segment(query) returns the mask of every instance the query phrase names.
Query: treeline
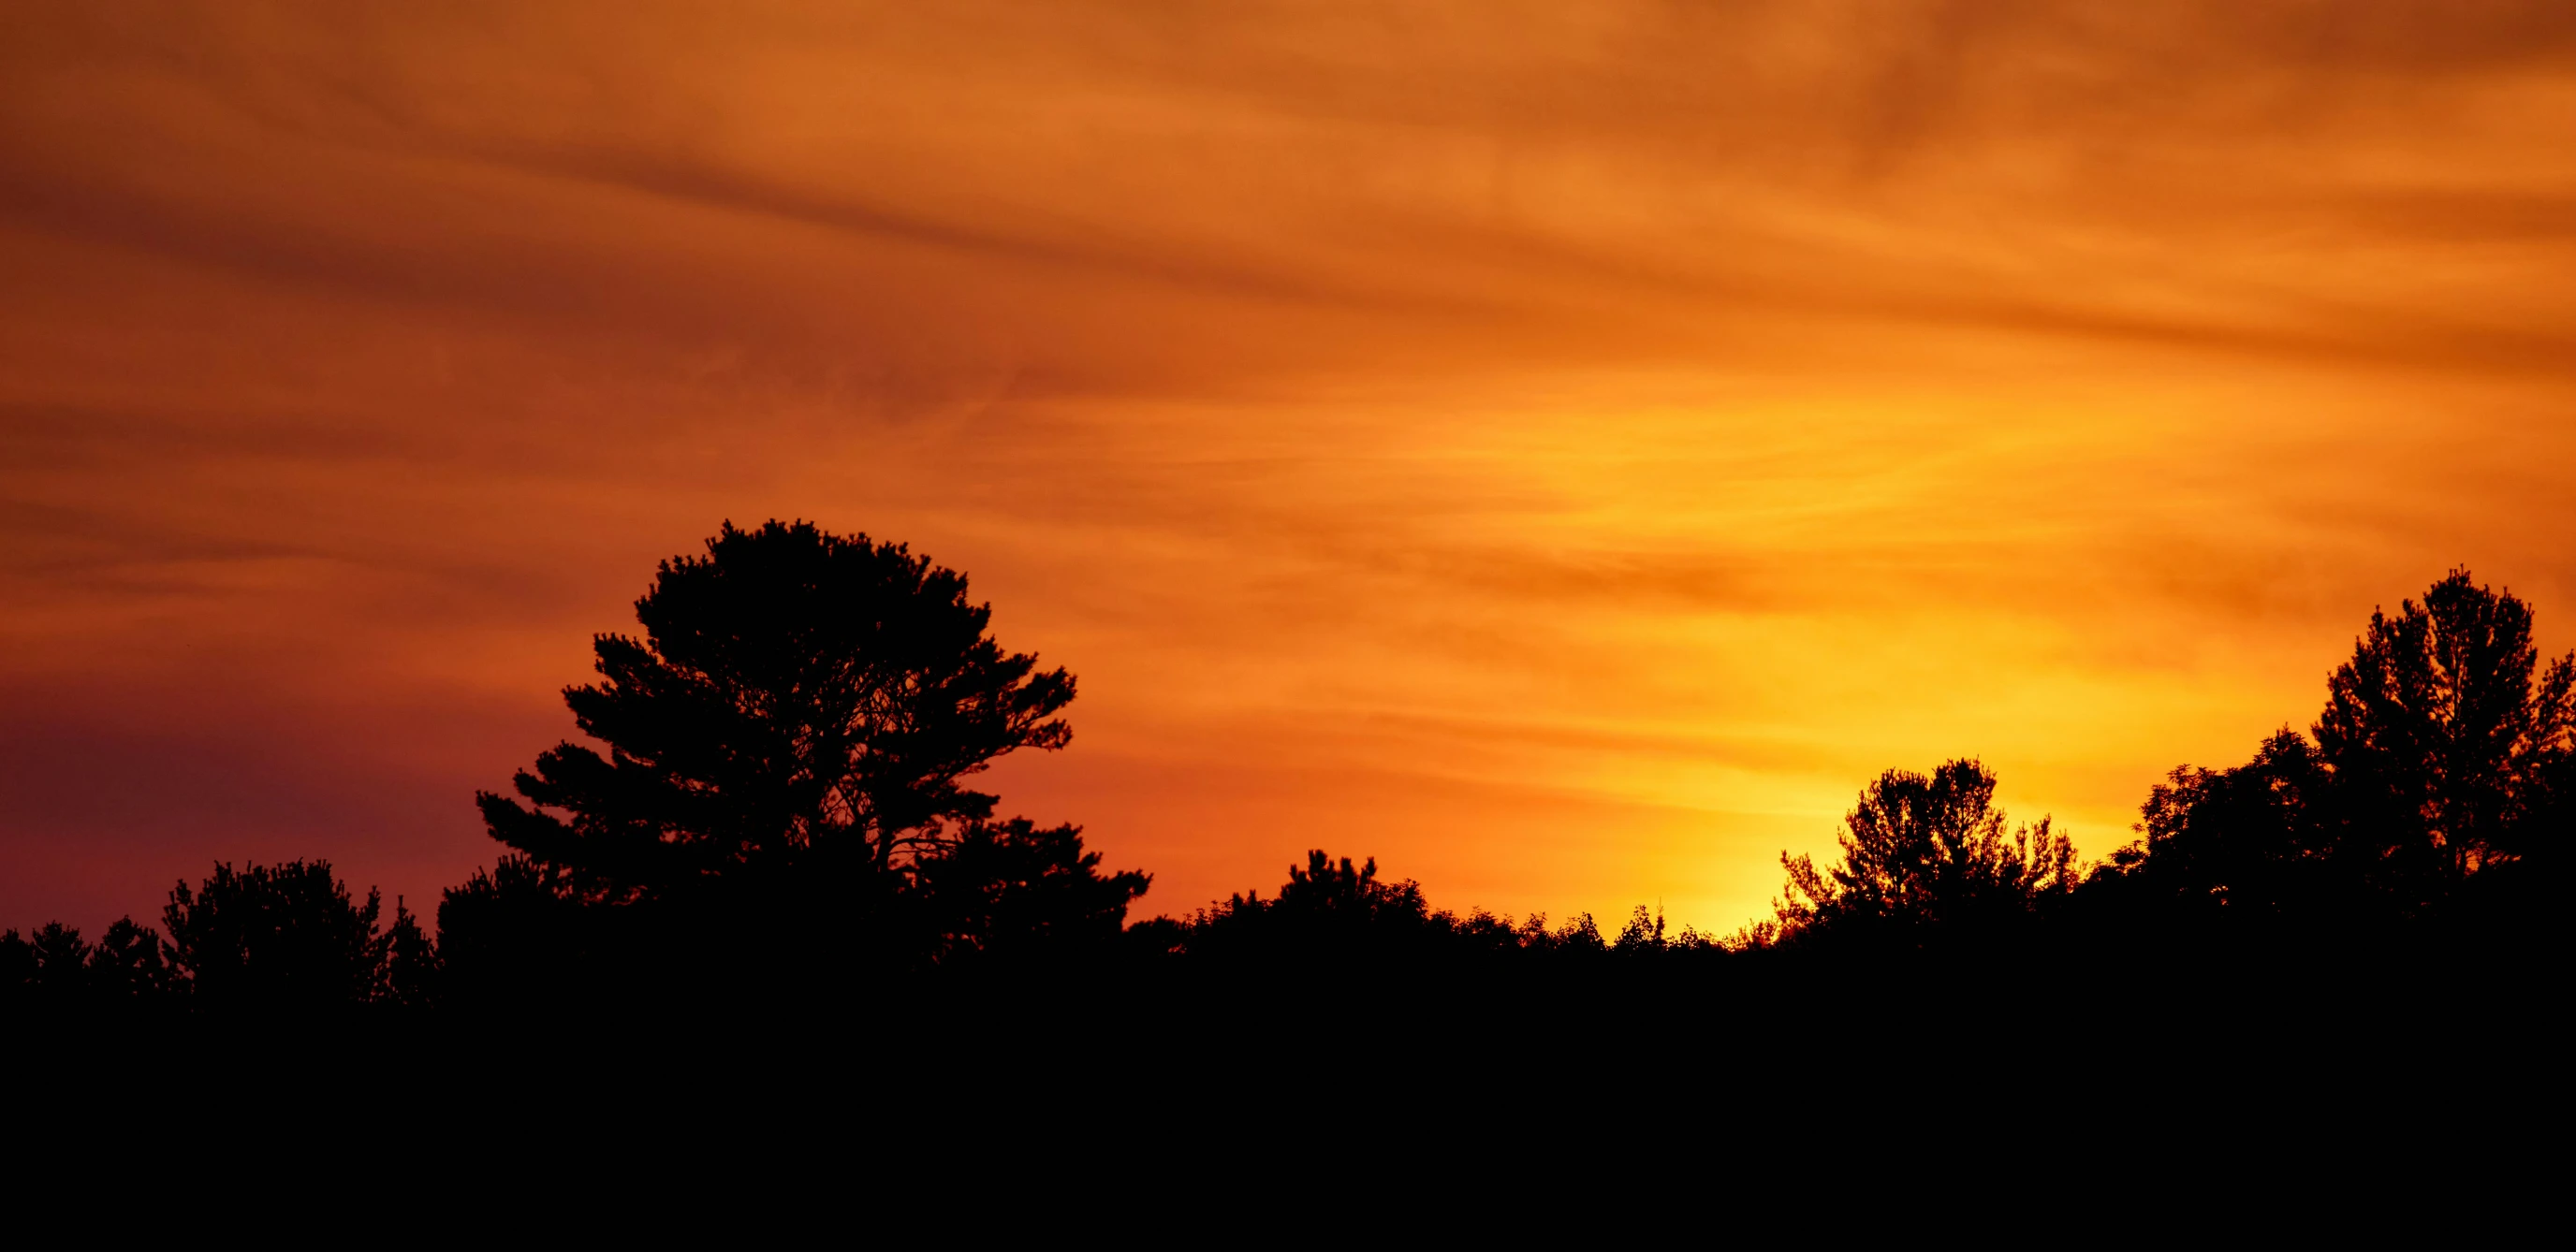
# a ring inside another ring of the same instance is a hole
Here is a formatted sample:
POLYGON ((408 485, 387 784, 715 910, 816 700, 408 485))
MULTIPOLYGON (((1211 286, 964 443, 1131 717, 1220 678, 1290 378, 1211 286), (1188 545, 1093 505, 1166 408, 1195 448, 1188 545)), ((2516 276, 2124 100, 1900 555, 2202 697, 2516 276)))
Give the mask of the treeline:
POLYGON ((1073 676, 997 646, 962 577, 894 545, 776 522, 746 532, 727 525, 700 556, 666 561, 636 609, 643 635, 596 638, 598 681, 564 693, 585 743, 558 743, 501 794, 477 796, 500 860, 442 897, 434 939, 399 900, 389 920, 373 890, 360 902, 322 860, 232 869, 174 888, 157 930, 125 918, 91 943, 61 925, 0 935, 0 996, 21 1003, 273 1010, 361 1004, 501 1008, 706 1001, 826 1002, 855 990, 991 974, 1050 977, 1281 974, 1357 968, 1509 977, 1940 960, 1997 967, 2242 957, 2259 953, 2554 952, 2554 881, 2576 806, 2576 658, 2540 663, 2527 604, 2457 571, 2393 615, 2375 613, 2307 734, 2284 728, 2240 767, 2177 769, 2144 803, 2136 841, 2088 867, 2048 820, 2017 827, 1992 803, 1997 779, 1973 758, 1880 776, 1862 791, 1828 863, 1784 856, 1785 884, 1772 916, 1725 937, 1667 926, 1643 907, 1617 925, 1438 910, 1414 884, 1316 850, 1273 895, 1240 894, 1184 917, 1128 922, 1148 875, 1106 871, 1075 828, 997 817, 997 798, 966 783, 1004 753, 1064 746, 1073 676))
POLYGON ((15 930, 0 933, 0 986, 42 1006, 207 1004, 254 1007, 431 1003, 441 969, 436 944, 399 900, 388 925, 376 891, 358 903, 324 860, 240 869, 221 864, 199 886, 175 885, 157 931, 126 917, 110 925, 94 945, 57 921, 23 937, 15 930))

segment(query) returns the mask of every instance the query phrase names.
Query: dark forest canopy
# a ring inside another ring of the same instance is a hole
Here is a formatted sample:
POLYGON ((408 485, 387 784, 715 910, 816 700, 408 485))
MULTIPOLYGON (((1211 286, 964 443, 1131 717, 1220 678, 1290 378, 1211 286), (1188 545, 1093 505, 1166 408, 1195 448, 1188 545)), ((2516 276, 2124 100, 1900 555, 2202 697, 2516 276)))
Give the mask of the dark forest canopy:
POLYGON ((561 742, 515 778, 515 794, 476 797, 501 857, 441 900, 434 939, 399 900, 389 921, 373 890, 360 901, 323 861, 231 867, 174 887, 157 929, 124 918, 92 942, 60 924, 0 936, 0 996, 25 1005, 154 1005, 273 1011, 365 1003, 496 1007, 729 996, 805 1001, 949 971, 1304 971, 1322 965, 1466 971, 1664 969, 1951 954, 1974 963, 2173 954, 2542 942, 2576 806, 2576 657, 2539 658, 2529 605, 2458 570, 2392 614, 2375 612, 2306 733, 2285 727, 2237 767, 2179 767, 2144 800, 2135 841, 2088 868, 2048 819, 2017 827, 1992 803, 1998 779, 1972 757, 1871 780, 1843 821, 1835 860, 1782 856, 1787 879, 1773 915, 1726 937, 1669 929, 1642 906, 1610 934, 1588 914, 1556 923, 1436 909, 1414 882, 1314 850, 1272 897, 1251 890, 1180 917, 1128 920, 1149 876, 1105 869, 1078 829, 998 816, 998 798, 966 784, 1002 754, 1066 745, 1073 676, 998 645, 964 577, 896 545, 775 520, 750 531, 726 524, 701 555, 667 561, 635 608, 643 634, 596 637, 597 681, 564 692, 583 742, 561 742))

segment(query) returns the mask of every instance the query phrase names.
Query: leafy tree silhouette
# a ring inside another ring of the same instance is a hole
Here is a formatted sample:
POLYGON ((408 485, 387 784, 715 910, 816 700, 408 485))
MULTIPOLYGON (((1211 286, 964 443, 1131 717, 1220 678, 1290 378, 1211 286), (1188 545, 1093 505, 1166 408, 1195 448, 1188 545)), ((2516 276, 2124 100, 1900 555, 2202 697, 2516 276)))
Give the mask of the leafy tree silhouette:
MULTIPOLYGON (((2333 858, 2338 839, 2332 772, 2314 745, 2286 728, 2264 744, 2250 763, 2232 769, 2176 768, 2142 805, 2141 839, 2112 853, 2084 886, 2088 898, 2106 899, 2112 890, 2162 902, 2167 910, 2201 921, 2248 925, 2320 920, 2318 911, 2352 895, 2334 885, 2347 869, 2333 858)), ((2155 924, 2133 916, 2132 925, 2155 924)))
POLYGON ((58 922, 50 922, 34 934, 32 945, 38 958, 38 985, 65 994, 75 994, 84 984, 89 948, 76 928, 67 927, 58 922))
POLYGON ((0 932, 0 1000, 15 1000, 25 995, 34 985, 41 972, 41 964, 35 947, 15 927, 0 932))
POLYGON ((541 866, 524 856, 505 855, 488 871, 477 870, 463 885, 446 890, 438 907, 438 955, 442 987, 466 1002, 531 1004, 562 1001, 600 975, 598 948, 604 936, 598 909, 587 907, 560 871, 541 866))
POLYGON ((2085 887, 2095 910, 2141 932, 2176 914, 2240 926, 2266 918, 2306 925, 2385 925, 2435 915, 2463 888, 2563 847, 2576 788, 2576 654, 2540 665, 2529 605, 2456 569, 2393 616, 2376 611, 2350 658, 2329 676, 2327 705, 2307 739, 2285 727, 2245 765, 2225 770, 2177 768, 2142 807, 2141 839, 2113 854, 2085 887))
POLYGON ((1639 906, 1614 940, 1605 940, 1593 916, 1582 912, 1552 929, 1543 913, 1516 922, 1479 909, 1464 916, 1431 908, 1418 882, 1382 880, 1374 857, 1360 863, 1311 849, 1303 866, 1292 865, 1278 895, 1265 900, 1257 891, 1235 894, 1184 919, 1156 919, 1131 929, 1150 949, 1223 964, 1301 970, 1316 960, 1404 967, 1436 963, 1460 969, 1503 971, 1559 964, 1586 965, 1609 955, 1627 959, 1683 953, 1720 954, 1718 941, 1691 929, 1671 934, 1660 914, 1639 906))
POLYGON ((1135 871, 1101 875, 1101 853, 1084 851, 1077 826, 1038 828, 1025 817, 1003 822, 970 821, 937 855, 919 860, 915 872, 928 914, 937 920, 938 959, 953 960, 971 954, 989 959, 1041 954, 1059 957, 1101 952, 1120 937, 1128 905, 1148 888, 1150 876, 1135 871))
POLYGON ((1321 849, 1310 851, 1305 866, 1290 865, 1287 880, 1276 897, 1265 901, 1256 890, 1238 894, 1199 912, 1190 922, 1187 950, 1202 955, 1264 960, 1413 955, 1439 927, 1417 883, 1381 881, 1374 857, 1357 866, 1349 856, 1336 862, 1321 849))
POLYGON ((31 994, 50 1007, 61 1008, 76 1004, 109 1004, 157 1001, 171 990, 171 977, 157 933, 128 917, 111 924, 95 946, 83 942, 79 930, 52 921, 25 939, 15 929, 0 933, 0 999, 31 994))
POLYGON ((382 1002, 422 1008, 436 1003, 442 990, 444 962, 433 937, 421 926, 417 915, 409 911, 404 900, 398 896, 395 919, 381 938, 381 972, 374 988, 374 998, 382 1002))
POLYGON ((85 960, 92 993, 106 1001, 156 1000, 170 992, 172 977, 159 933, 126 917, 110 925, 85 960))
POLYGON ((372 888, 361 905, 334 875, 328 861, 289 861, 275 866, 250 865, 239 871, 222 862, 198 888, 176 883, 163 916, 173 962, 194 995, 210 1006, 269 1009, 312 1008, 365 1002, 377 997, 388 945, 378 930, 381 897, 372 888))
POLYGON ((2422 604, 2406 599, 2394 618, 2375 611, 2351 658, 2328 679, 2329 702, 2313 730, 2319 754, 2331 770, 2357 825, 2346 836, 2361 842, 2353 851, 2379 864, 2383 881, 2421 901, 2489 864, 2521 855, 2527 803, 2550 770, 2567 757, 2576 727, 2576 654, 2564 655, 2537 672, 2532 610, 2516 596, 2477 585, 2467 569, 2456 569, 2429 589, 2422 604))
POLYGON ((48 923, 34 932, 26 941, 28 986, 44 1002, 60 1005, 79 1001, 87 989, 86 965, 90 950, 77 929, 65 926, 58 921, 48 923))
POLYGON ((1773 928, 1749 934, 1752 944, 1811 941, 1820 936, 1918 942, 1937 928, 1959 932, 2030 914, 2048 899, 2069 893, 2075 883, 2073 847, 2065 836, 2053 833, 2049 819, 2006 833, 2006 814, 1991 804, 1996 777, 1972 758, 1947 762, 1929 775, 1890 769, 1863 791, 1838 837, 1842 862, 1820 872, 1811 856, 1781 856, 1788 878, 1773 928))
POLYGON ((1391 883, 1379 880, 1376 860, 1372 857, 1356 869, 1347 855, 1336 864, 1321 850, 1311 850, 1305 868, 1290 866, 1288 880, 1271 907, 1278 915, 1344 918, 1362 922, 1394 920, 1407 922, 1427 914, 1428 908, 1418 884, 1410 880, 1391 883))
POLYGON ((170 939, 128 916, 109 925, 95 945, 84 942, 79 931, 55 921, 23 940, 15 930, 0 933, 0 1000, 29 994, 55 1008, 198 1004, 207 1008, 258 1012, 313 1009, 373 1002, 425 1005, 435 1001, 439 962, 435 944, 399 900, 391 930, 379 931, 380 897, 372 890, 358 903, 324 860, 235 868, 221 862, 201 884, 175 883, 163 915, 170 939))

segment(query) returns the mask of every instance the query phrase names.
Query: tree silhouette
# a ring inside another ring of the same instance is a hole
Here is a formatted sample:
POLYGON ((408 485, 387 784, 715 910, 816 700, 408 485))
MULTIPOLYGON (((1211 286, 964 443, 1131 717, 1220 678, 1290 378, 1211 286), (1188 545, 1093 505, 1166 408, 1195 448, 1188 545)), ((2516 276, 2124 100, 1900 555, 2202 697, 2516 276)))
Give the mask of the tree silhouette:
POLYGON ((962 960, 1005 960, 1110 941, 1148 880, 1143 874, 1104 875, 1075 828, 993 818, 997 798, 965 783, 1009 751, 1064 747, 1075 680, 989 638, 990 607, 970 602, 966 578, 896 545, 773 520, 752 531, 725 524, 701 557, 667 560, 635 608, 645 636, 601 635, 593 641, 600 681, 564 692, 578 727, 606 750, 565 741, 515 778, 519 798, 477 796, 491 834, 515 854, 446 895, 439 912, 447 983, 469 997, 542 995, 548 985, 626 986, 628 995, 784 995, 962 960))
POLYGON ((585 897, 609 902, 646 898, 704 878, 810 862, 887 872, 923 850, 953 841, 963 824, 991 817, 996 800, 960 781, 1017 748, 1060 749, 1071 733, 1054 715, 1074 697, 1074 679, 1062 669, 1039 672, 1033 655, 1004 653, 986 634, 991 609, 968 601, 966 579, 896 545, 773 521, 748 532, 726 523, 703 557, 667 560, 636 608, 644 639, 602 634, 593 644, 602 681, 564 692, 580 731, 609 746, 608 753, 565 741, 514 780, 524 804, 486 792, 477 798, 493 837, 564 876, 585 897))
POLYGON ((0 1000, 14 1000, 26 994, 34 985, 41 972, 41 964, 35 947, 14 927, 0 932, 0 1000))
POLYGON ((418 916, 409 911, 404 900, 398 896, 395 918, 382 937, 380 950, 382 966, 373 996, 382 1002, 415 1007, 432 1005, 439 997, 444 963, 434 939, 420 926, 418 916))
POLYGON ((1409 921, 1426 913, 1428 908, 1417 883, 1410 880, 1392 883, 1379 880, 1376 860, 1372 857, 1355 869, 1351 858, 1345 856, 1336 863, 1321 850, 1311 850, 1306 867, 1290 866, 1289 877, 1272 906, 1272 911, 1285 916, 1345 918, 1366 923, 1397 919, 1409 921))
MULTIPOLYGON (((2393 924, 2435 914, 2472 879, 2486 879, 2564 844, 2576 790, 2576 655, 2539 665, 2530 607, 2509 593, 2479 586, 2464 568, 2435 583, 2421 603, 2406 599, 2395 616, 2375 611, 2351 658, 2329 675, 2327 704, 2307 739, 2285 727, 2246 765, 2224 770, 2177 768, 2142 806, 2141 840, 2112 854, 2086 892, 2131 929, 2164 925, 2176 914, 2241 923, 2267 918, 2340 926, 2393 924)), ((2531 908, 2537 895, 2513 904, 2490 900, 2489 907, 2531 908)))
POLYGON ((89 989, 86 967, 90 949, 76 928, 67 927, 52 921, 25 937, 13 929, 0 934, 0 994, 8 998, 29 997, 36 1003, 57 1008, 83 1002, 89 989))
POLYGON ((171 990, 171 976, 158 934, 126 917, 110 925, 95 946, 84 942, 78 929, 51 922, 24 939, 15 929, 0 933, 0 1000, 31 994, 47 1006, 60 1008, 76 1004, 120 1004, 157 1001, 171 990))
POLYGON ((1077 827, 1038 828, 1024 817, 1004 822, 971 822, 938 855, 920 860, 916 872, 923 903, 939 931, 937 960, 952 961, 965 957, 1007 958, 1042 952, 1059 957, 1102 949, 1121 934, 1128 905, 1148 888, 1151 876, 1136 872, 1100 874, 1101 853, 1084 851, 1077 827))
POLYGON ((488 871, 477 870, 465 883, 446 891, 439 906, 437 955, 445 984, 465 1001, 535 1003, 572 993, 581 979, 599 975, 592 952, 598 929, 563 876, 521 855, 505 855, 488 871))
POLYGON ((2375 612, 2351 659, 2329 677, 2329 701, 2312 733, 2355 822, 2353 853, 2369 857, 2396 889, 2424 898, 2492 863, 2521 856, 2529 800, 2570 750, 2576 713, 2576 653, 2560 657, 2538 671, 2530 607, 2516 597, 2475 584, 2468 570, 2458 568, 2428 590, 2422 605, 2406 599, 2394 618, 2375 612))
POLYGON ((378 997, 388 942, 377 930, 381 898, 372 888, 361 905, 333 874, 329 861, 290 861, 272 867, 252 864, 239 871, 222 862, 197 889, 182 881, 174 886, 163 915, 173 961, 194 995, 209 1005, 267 1008, 307 1008, 360 1003, 378 997))
MULTIPOLYGON (((2107 900, 2114 895, 2208 922, 2252 923, 2293 919, 2316 921, 2320 912, 2349 904, 2352 894, 2342 883, 2349 871, 2335 856, 2340 837, 2332 771, 2312 743, 2286 727, 2267 742, 2250 763, 2231 769, 2177 767, 2142 805, 2141 839, 2112 853, 2085 886, 2090 897, 2107 900)), ((2153 928, 2159 921, 2132 915, 2129 925, 2153 928)))
POLYGON ((110 925, 87 957, 86 968, 94 995, 109 1001, 155 1000, 170 992, 172 977, 159 933, 126 917, 110 925))
POLYGON ((1238 894, 1199 912, 1190 925, 1189 951, 1199 954, 1266 960, 1414 955, 1440 927, 1415 881, 1381 881, 1374 857, 1357 866, 1349 856, 1335 861, 1322 850, 1310 850, 1305 866, 1291 865, 1279 895, 1265 901, 1256 890, 1238 894))
POLYGON ((83 940, 78 929, 67 927, 58 922, 50 922, 35 932, 31 940, 37 963, 36 984, 41 994, 64 999, 76 997, 85 989, 89 947, 83 940))
POLYGON ((1842 862, 1820 872, 1810 856, 1781 857, 1789 878, 1777 910, 1778 936, 1792 941, 1827 933, 1845 935, 1922 934, 1935 926, 1958 929, 2028 914, 2046 898, 2069 892, 2075 883, 2073 847, 2066 837, 2053 833, 2049 819, 2006 833, 2006 814, 1991 804, 1996 778, 1973 759, 1949 761, 1929 775, 1889 770, 1864 790, 1838 836, 1842 862))
POLYGON ((1517 921, 1478 909, 1463 915, 1431 908, 1418 882, 1383 880, 1374 857, 1359 863, 1311 849, 1303 866, 1292 864, 1278 895, 1265 899, 1256 891, 1237 893, 1184 919, 1162 918, 1130 928, 1146 947, 1196 960, 1298 973, 1318 961, 1412 969, 1429 963, 1444 965, 1452 972, 1527 969, 1559 964, 1585 966, 1610 955, 1630 959, 1676 953, 1717 954, 1721 945, 1692 928, 1671 934, 1660 913, 1639 906, 1614 940, 1606 940, 1592 915, 1581 912, 1552 929, 1543 913, 1517 921))

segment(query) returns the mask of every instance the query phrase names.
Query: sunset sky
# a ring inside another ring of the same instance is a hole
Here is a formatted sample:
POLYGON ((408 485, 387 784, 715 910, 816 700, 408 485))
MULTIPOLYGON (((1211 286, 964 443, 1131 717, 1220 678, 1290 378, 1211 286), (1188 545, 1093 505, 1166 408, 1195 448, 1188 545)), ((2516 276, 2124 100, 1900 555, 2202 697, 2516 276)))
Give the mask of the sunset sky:
POLYGON ((2016 819, 2051 814, 2089 856, 2123 843, 2145 790, 2177 763, 2233 764, 2282 723, 2306 726, 2367 616, 2462 564, 2534 601, 2551 651, 2576 634, 2576 5, 2447 3, 1369 3, 90 4, 16 0, 0 20, 0 927, 155 916, 170 882, 228 861, 320 856, 419 909, 496 853, 471 804, 572 729, 558 691, 588 678, 591 634, 625 629, 658 559, 693 550, 723 522, 795 517, 896 540, 970 575, 1003 643, 1079 674, 1072 747, 996 768, 1004 811, 1083 824, 1112 867, 1153 871, 1146 916, 1279 881, 1307 847, 1376 858, 1444 906, 1620 917, 1638 903, 1722 931, 1764 912, 1786 851, 1829 848, 1838 816, 1879 770, 1982 756, 2016 819))

